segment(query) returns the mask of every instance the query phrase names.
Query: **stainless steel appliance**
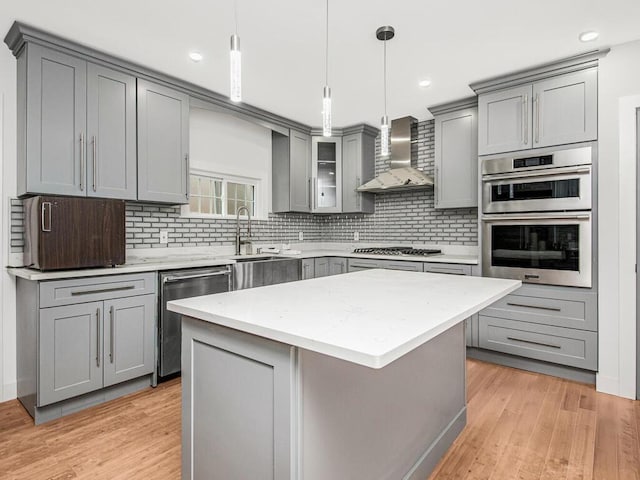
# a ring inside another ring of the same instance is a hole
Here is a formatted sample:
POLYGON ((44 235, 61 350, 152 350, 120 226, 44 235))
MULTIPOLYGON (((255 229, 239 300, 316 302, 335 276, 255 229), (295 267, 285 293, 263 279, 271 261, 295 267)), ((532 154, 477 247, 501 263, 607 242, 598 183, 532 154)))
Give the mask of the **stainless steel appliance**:
POLYGON ((498 213, 540 211, 590 210, 592 202, 591 197, 591 147, 576 148, 543 155, 520 158, 503 158, 484 160, 482 164, 482 181, 483 185, 482 202, 484 213, 498 213))
POLYGON ((482 240, 483 276, 520 279, 524 282, 588 288, 592 286, 592 206, 591 147, 583 147, 534 156, 503 158, 484 160, 482 166, 483 195, 482 240))
POLYGON ((441 254, 441 250, 437 249, 421 249, 410 247, 372 247, 358 248, 354 249, 353 253, 359 253, 373 255, 390 255, 399 256, 403 255, 414 256, 427 256, 441 254))
POLYGON ((25 266, 42 270, 53 270, 111 266, 125 263, 125 205, 123 200, 49 196, 37 196, 24 199, 25 235, 24 262, 25 266))
POLYGON ((216 267, 168 271, 159 273, 159 281, 161 286, 159 312, 160 312, 158 350, 158 376, 164 377, 181 372, 181 324, 180 315, 167 310, 166 305, 168 301, 229 291, 231 286, 231 270, 229 265, 216 267))
POLYGON ((269 257, 262 259, 236 259, 236 263, 232 267, 233 270, 232 281, 233 290, 238 290, 282 283, 301 280, 301 260, 296 258, 276 257, 269 257))

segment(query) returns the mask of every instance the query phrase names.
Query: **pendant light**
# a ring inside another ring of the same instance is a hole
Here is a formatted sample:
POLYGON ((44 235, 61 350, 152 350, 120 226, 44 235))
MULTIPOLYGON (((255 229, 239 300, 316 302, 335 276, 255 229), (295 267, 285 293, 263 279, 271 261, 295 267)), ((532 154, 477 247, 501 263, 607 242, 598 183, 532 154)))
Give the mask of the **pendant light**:
POLYGON ((383 83, 384 87, 384 114, 381 120, 381 138, 380 142, 381 146, 381 156, 389 156, 389 123, 387 113, 387 77, 386 54, 386 42, 394 37, 395 31, 392 26, 381 26, 376 31, 376 35, 377 39, 383 42, 384 48, 384 62, 383 66, 384 70, 383 83))
POLYGON ((323 136, 327 137, 331 136, 332 123, 331 100, 331 90, 328 84, 328 70, 329 48, 329 0, 326 0, 326 20, 325 43, 325 84, 323 88, 322 115, 323 136))
POLYGON ((238 35, 238 21, 237 0, 234 3, 235 33, 232 34, 230 42, 231 49, 230 50, 230 101, 239 102, 242 100, 241 87, 241 62, 240 39, 238 35))

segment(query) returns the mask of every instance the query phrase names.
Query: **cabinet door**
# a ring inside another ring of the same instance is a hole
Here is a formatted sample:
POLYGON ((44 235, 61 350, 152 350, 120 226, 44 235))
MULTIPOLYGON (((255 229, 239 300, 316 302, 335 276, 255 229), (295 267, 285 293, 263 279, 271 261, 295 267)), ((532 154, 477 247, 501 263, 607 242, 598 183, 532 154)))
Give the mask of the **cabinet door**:
POLYGON ((290 191, 291 211, 300 212, 311 212, 311 136, 292 130, 290 132, 290 191))
POLYGON ((478 103, 479 112, 478 129, 479 140, 478 145, 478 153, 482 155, 520 150, 531 148, 532 142, 531 108, 532 102, 532 85, 524 85, 479 96, 478 103))
POLYGON ((477 206, 478 162, 477 108, 472 108, 437 116, 435 123, 435 208, 449 208, 472 207, 477 206))
POLYGON ((87 71, 88 78, 87 113, 87 180, 89 196, 135 200, 137 196, 136 171, 136 79, 132 76, 100 66, 89 63, 87 71))
POLYGON ((82 196, 86 195, 85 167, 86 141, 86 73, 87 63, 83 60, 30 43, 27 47, 26 100, 26 151, 25 156, 26 166, 25 191, 17 193, 37 193, 82 196))
POLYGON ((322 213, 338 213, 342 211, 342 139, 333 137, 312 137, 312 211, 322 213))
POLYGON ((375 173, 375 137, 359 133, 346 135, 342 139, 342 213, 374 213, 374 195, 370 193, 356 192, 357 188, 373 178, 375 173))
POLYGON ((303 259, 302 262, 302 279, 310 279, 315 277, 315 259, 303 259))
POLYGON ((139 79, 137 83, 138 155, 138 200, 179 204, 188 203, 188 143, 189 99, 187 95, 163 86, 139 79))
POLYGON ((156 299, 155 294, 110 300, 104 302, 105 323, 104 346, 104 385, 108 386, 144 375, 152 373, 154 368, 155 321, 156 299))
POLYGON ((315 274, 315 278, 327 276, 329 275, 329 259, 327 256, 322 258, 316 258, 314 266, 315 274))
POLYGON ((535 147, 541 147, 593 140, 597 139, 597 69, 593 68, 579 72, 551 78, 534 84, 533 89, 533 110, 534 134, 533 143, 535 147))
POLYGON ((39 338, 38 406, 43 406, 93 391, 102 388, 103 383, 102 370, 102 301, 80 304, 40 309, 39 338))
POLYGON ((341 258, 329 257, 329 275, 333 275, 342 274, 347 272, 347 262, 345 258, 341 258))

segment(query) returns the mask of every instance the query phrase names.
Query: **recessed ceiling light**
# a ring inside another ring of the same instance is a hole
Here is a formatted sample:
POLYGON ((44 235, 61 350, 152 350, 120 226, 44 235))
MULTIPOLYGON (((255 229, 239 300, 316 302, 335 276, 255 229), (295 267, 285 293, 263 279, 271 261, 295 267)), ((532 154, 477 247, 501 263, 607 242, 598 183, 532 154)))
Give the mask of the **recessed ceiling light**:
POLYGON ((429 79, 424 79, 419 82, 419 86, 425 88, 431 86, 431 80, 429 79))
POLYGON ((203 58, 203 55, 200 53, 196 51, 194 51, 189 53, 189 57, 192 61, 196 62, 200 62, 203 58))
POLYGON ((599 36, 599 33, 596 31, 588 31, 581 33, 579 36, 579 40, 583 42, 588 42, 596 40, 599 36))

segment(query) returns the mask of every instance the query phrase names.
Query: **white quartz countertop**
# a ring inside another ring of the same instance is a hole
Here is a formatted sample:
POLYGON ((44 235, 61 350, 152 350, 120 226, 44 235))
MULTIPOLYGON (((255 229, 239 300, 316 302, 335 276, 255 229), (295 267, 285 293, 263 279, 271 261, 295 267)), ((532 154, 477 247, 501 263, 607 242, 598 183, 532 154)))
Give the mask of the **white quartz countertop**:
MULTIPOLYGON (((123 265, 110 268, 98 268, 52 271, 44 272, 28 268, 7 268, 10 275, 34 281, 88 277, 180 269, 224 265, 236 263, 234 255, 200 255, 182 254, 168 250, 165 256, 159 256, 137 259, 123 265)), ((405 255, 377 255, 357 254, 341 250, 311 250, 293 254, 281 254, 277 256, 300 258, 312 258, 330 256, 350 258, 366 258, 382 260, 411 261, 434 263, 450 263, 476 265, 478 260, 476 255, 445 254, 435 255, 426 257, 405 255)), ((257 258, 272 255, 268 253, 253 256, 257 258)))
POLYGON ((364 271, 168 302, 168 309, 181 314, 373 368, 382 368, 521 286, 521 281, 501 279, 374 269, 364 271))

